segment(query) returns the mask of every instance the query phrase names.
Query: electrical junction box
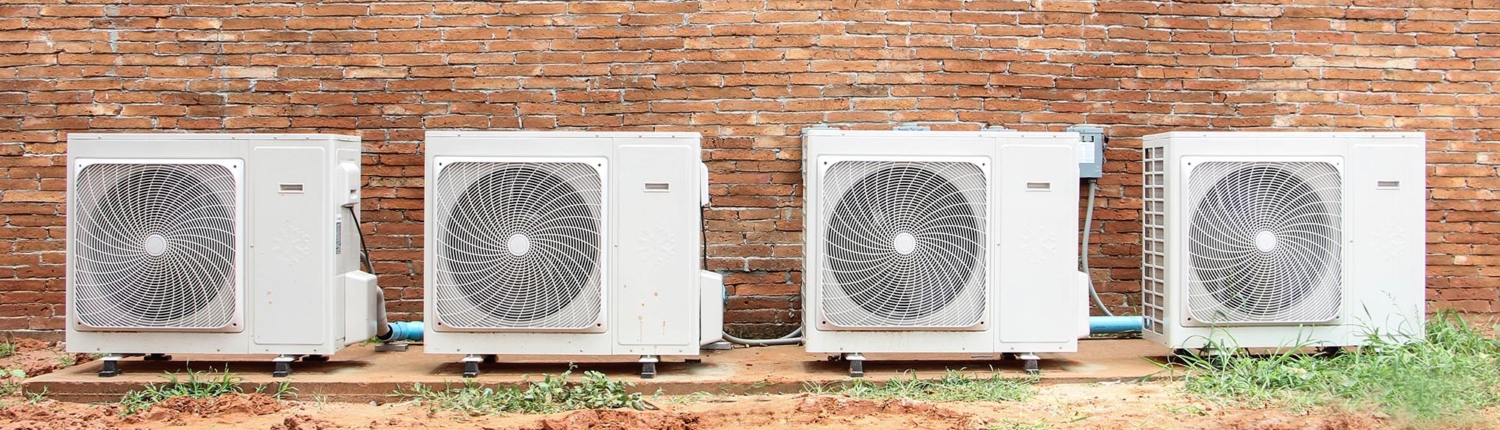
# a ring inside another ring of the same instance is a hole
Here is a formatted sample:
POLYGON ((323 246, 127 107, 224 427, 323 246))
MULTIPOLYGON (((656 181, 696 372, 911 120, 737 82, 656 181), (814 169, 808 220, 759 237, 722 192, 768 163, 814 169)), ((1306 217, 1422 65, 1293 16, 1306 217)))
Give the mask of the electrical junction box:
POLYGON ((1104 160, 1104 129, 1100 127, 1083 125, 1070 126, 1065 131, 1078 133, 1081 138, 1076 152, 1079 168, 1080 178, 1101 178, 1104 160))

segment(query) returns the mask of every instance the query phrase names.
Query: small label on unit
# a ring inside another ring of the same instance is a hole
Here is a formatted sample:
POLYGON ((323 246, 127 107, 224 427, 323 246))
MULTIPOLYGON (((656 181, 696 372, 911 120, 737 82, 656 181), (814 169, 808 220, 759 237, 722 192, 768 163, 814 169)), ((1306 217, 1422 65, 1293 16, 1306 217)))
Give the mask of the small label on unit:
POLYGON ((1095 163, 1095 142, 1087 141, 1080 141, 1078 145, 1077 161, 1081 164, 1095 163))
POLYGON ((342 215, 336 215, 334 233, 335 231, 335 255, 341 254, 342 244, 342 215))

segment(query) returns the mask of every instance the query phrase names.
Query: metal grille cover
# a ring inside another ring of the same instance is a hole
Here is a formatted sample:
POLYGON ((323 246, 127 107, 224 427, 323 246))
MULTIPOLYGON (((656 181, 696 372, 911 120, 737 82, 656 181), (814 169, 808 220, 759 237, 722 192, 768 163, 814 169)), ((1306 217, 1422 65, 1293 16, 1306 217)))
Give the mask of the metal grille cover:
POLYGON ((1164 159, 1165 148, 1158 146, 1145 148, 1143 196, 1143 302, 1144 328, 1158 334, 1164 333, 1164 328, 1166 305, 1166 219, 1165 196, 1167 192, 1164 159))
POLYGON ((434 215, 435 263, 434 307, 440 324, 459 329, 547 329, 584 330, 598 327, 602 312, 602 184, 599 170, 590 164, 573 162, 456 162, 443 166, 433 187, 436 211, 434 215))
POLYGON ((820 299, 823 324, 851 328, 966 328, 982 324, 986 297, 986 234, 987 180, 985 172, 972 162, 917 162, 841 161, 827 167, 822 184, 825 198, 820 209, 824 223, 820 299))
POLYGON ((1190 170, 1189 186, 1191 218, 1188 227, 1189 316, 1199 323, 1303 323, 1324 322, 1336 318, 1341 304, 1341 176, 1336 166, 1325 162, 1204 162, 1190 170))
POLYGON ((237 235, 239 183, 235 174, 226 166, 214 164, 124 164, 102 163, 80 167, 74 185, 75 213, 69 215, 76 228, 70 241, 73 314, 80 324, 92 328, 143 329, 222 330, 236 323, 239 313, 237 235))

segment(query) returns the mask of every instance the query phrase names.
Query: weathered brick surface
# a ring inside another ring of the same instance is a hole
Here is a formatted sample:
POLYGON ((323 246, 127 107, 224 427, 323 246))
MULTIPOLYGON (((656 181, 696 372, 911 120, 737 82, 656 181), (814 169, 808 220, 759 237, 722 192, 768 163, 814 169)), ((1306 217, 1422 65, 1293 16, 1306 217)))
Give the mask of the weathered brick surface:
POLYGON ((359 134, 365 139, 365 226, 377 268, 399 318, 420 312, 423 129, 693 130, 707 134, 704 157, 713 169, 713 208, 705 212, 709 267, 726 273, 732 298, 726 320, 740 333, 772 332, 796 321, 802 252, 799 129, 817 123, 877 129, 912 120, 940 129, 975 129, 990 123, 1025 130, 1058 130, 1075 122, 1107 125, 1112 139, 1090 253, 1106 300, 1122 310, 1138 303, 1140 135, 1174 129, 1417 130, 1430 136, 1429 297, 1447 308, 1500 312, 1500 204, 1496 201, 1500 103, 1500 0, 1399 0, 1117 1, 803 0, 458 2, 348 1, 305 3, 230 0, 73 3, 7 0, 0 2, 0 290, 0 330, 61 327, 63 153, 66 133, 81 131, 315 131, 359 134))

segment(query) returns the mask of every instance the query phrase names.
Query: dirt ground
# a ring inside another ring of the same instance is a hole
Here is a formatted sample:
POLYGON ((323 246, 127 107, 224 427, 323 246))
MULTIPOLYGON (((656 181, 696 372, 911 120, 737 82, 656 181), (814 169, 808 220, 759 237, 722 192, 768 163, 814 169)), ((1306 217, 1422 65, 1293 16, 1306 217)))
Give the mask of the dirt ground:
MULTIPOLYGON (((433 413, 425 406, 407 403, 380 405, 279 401, 259 395, 229 396, 214 400, 183 400, 166 402, 137 417, 119 418, 117 406, 76 404, 50 401, 34 404, 11 398, 0 411, 0 429, 222 429, 227 428, 283 430, 306 429, 535 429, 539 430, 650 429, 836 429, 889 430, 936 429, 1229 429, 1262 430, 1301 429, 1320 430, 1406 428, 1377 413, 1293 413, 1285 410, 1224 408, 1187 398, 1167 382, 1110 384, 1076 384, 1041 386, 1036 396, 1024 402, 935 403, 903 400, 863 400, 834 395, 780 395, 649 399, 655 410, 586 410, 547 415, 506 415, 473 417, 446 412, 433 413)), ((1457 423, 1439 428, 1500 428, 1500 411, 1488 411, 1487 418, 1465 425, 1457 423)))
POLYGON ((0 359, 0 369, 20 369, 25 371, 28 378, 53 372, 55 370, 91 361, 93 357, 87 354, 68 354, 55 344, 27 338, 18 339, 0 339, 16 346, 16 352, 12 355, 0 359))
MULTIPOLYGON (((1376 412, 1297 412, 1279 409, 1228 408, 1187 397, 1174 382, 1063 384, 1038 386, 1033 397, 1023 402, 928 402, 904 400, 865 400, 836 395, 799 394, 795 395, 647 397, 651 410, 588 410, 545 415, 468 416, 450 412, 436 412, 415 403, 373 404, 324 403, 307 398, 283 401, 260 395, 237 395, 205 400, 172 399, 134 417, 122 418, 116 405, 93 405, 30 399, 19 394, 0 397, 0 430, 93 429, 387 429, 410 428, 452 429, 619 430, 658 429, 680 430, 815 429, 905 430, 924 429, 1217 429, 1271 430, 1294 429, 1319 430, 1408 428, 1376 412)), ((18 339, 19 353, 0 360, 0 369, 22 368, 32 377, 74 363, 91 360, 88 355, 65 355, 55 345, 18 339)), ((1500 409, 1479 413, 1473 422, 1437 426, 1456 429, 1500 429, 1500 409)))

